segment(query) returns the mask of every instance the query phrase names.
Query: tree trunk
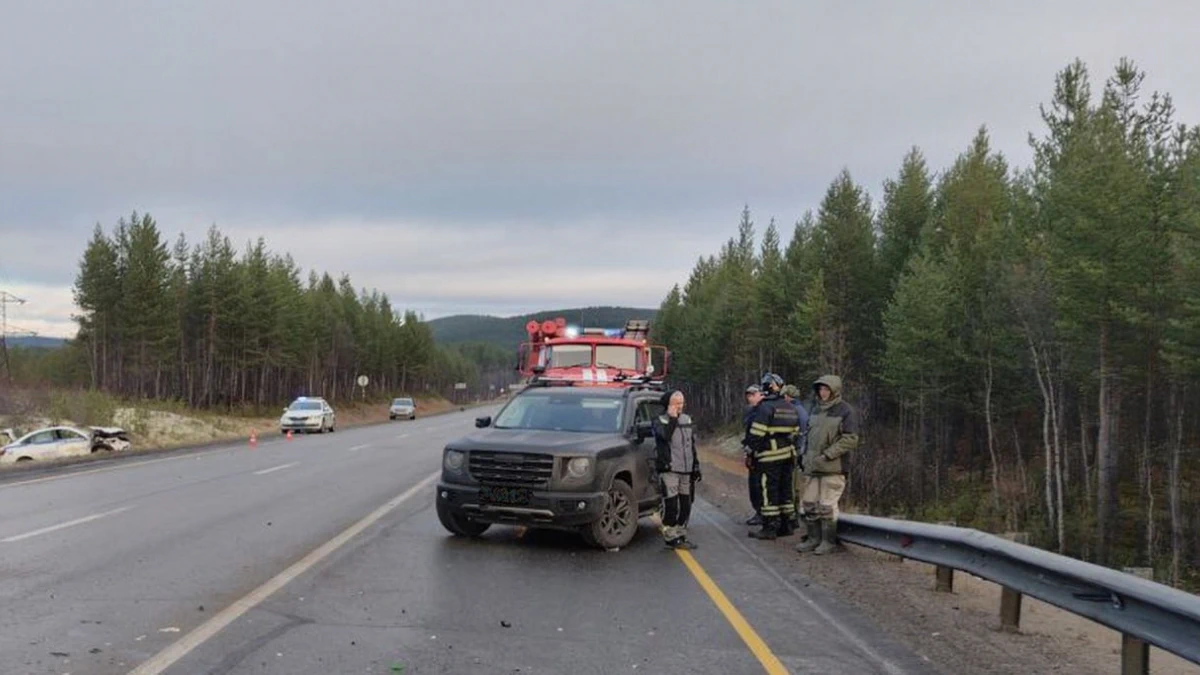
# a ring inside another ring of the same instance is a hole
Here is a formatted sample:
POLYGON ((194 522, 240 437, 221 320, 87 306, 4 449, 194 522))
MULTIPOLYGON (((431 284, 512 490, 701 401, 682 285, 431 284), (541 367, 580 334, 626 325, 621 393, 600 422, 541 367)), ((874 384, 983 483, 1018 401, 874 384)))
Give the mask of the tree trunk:
POLYGON ((1086 504, 1089 510, 1094 503, 1092 487, 1093 483, 1091 455, 1090 430, 1090 419, 1088 415, 1088 407, 1083 402, 1084 398, 1081 394, 1079 407, 1080 427, 1080 448, 1086 504))
POLYGON ((1171 454, 1169 495, 1171 519, 1172 537, 1171 582, 1173 586, 1179 586, 1181 551, 1183 547, 1183 524, 1181 504, 1180 485, 1181 480, 1180 473, 1181 448, 1183 436, 1184 410, 1176 384, 1171 393, 1171 407, 1174 413, 1175 423, 1175 431, 1171 454))
POLYGON ((1109 359, 1109 324, 1103 321, 1100 328, 1099 343, 1099 393, 1097 402, 1099 426, 1097 449, 1099 465, 1097 499, 1097 554, 1100 564, 1106 564, 1111 560, 1113 535, 1117 511, 1117 479, 1119 452, 1116 442, 1117 421, 1109 359))
POLYGON ((1000 503, 999 464, 995 446, 995 438, 993 426, 991 403, 994 373, 991 351, 989 349, 987 357, 987 370, 985 382, 985 409, 987 440, 988 448, 991 460, 993 496, 993 506, 996 512, 1000 512, 1000 503))
POLYGON ((1140 472, 1143 478, 1141 485, 1141 490, 1146 508, 1146 559, 1149 566, 1153 567, 1155 562, 1155 499, 1153 489, 1151 450, 1152 394, 1154 390, 1154 369, 1153 356, 1151 355, 1147 368, 1147 378, 1145 388, 1145 402, 1140 472))
POLYGON ((1030 349, 1033 359, 1036 378, 1043 399, 1042 432, 1045 461, 1044 491, 1048 524, 1053 531, 1056 527, 1056 504, 1054 498, 1053 470, 1054 466, 1053 447, 1051 443, 1050 426, 1053 414, 1053 398, 1047 387, 1047 383, 1042 371, 1041 359, 1031 337, 1027 334, 1030 349))

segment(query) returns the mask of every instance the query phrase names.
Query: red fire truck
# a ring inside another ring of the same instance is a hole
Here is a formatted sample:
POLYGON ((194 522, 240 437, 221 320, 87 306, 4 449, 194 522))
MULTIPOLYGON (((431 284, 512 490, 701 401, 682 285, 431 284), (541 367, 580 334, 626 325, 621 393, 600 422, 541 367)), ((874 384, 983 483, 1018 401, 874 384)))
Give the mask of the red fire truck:
POLYGON ((560 381, 586 385, 620 387, 633 382, 644 382, 651 379, 660 380, 667 374, 670 352, 665 348, 648 342, 649 320, 628 320, 624 328, 580 328, 568 325, 563 317, 557 319, 541 321, 531 320, 526 326, 529 339, 520 345, 518 369, 527 382, 537 380, 560 381), (662 366, 655 366, 656 359, 662 366))

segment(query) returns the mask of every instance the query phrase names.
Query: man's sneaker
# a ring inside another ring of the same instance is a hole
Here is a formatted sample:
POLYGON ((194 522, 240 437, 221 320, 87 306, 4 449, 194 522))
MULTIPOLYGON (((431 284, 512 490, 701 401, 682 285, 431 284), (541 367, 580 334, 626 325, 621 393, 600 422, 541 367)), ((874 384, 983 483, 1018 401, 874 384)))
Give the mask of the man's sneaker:
POLYGON ((757 513, 745 521, 745 524, 749 526, 754 526, 761 525, 763 521, 761 515, 757 513))
POLYGON ((664 542, 667 547, 673 549, 678 549, 691 550, 697 548, 695 544, 687 540, 686 537, 681 536, 673 539, 667 540, 664 542))

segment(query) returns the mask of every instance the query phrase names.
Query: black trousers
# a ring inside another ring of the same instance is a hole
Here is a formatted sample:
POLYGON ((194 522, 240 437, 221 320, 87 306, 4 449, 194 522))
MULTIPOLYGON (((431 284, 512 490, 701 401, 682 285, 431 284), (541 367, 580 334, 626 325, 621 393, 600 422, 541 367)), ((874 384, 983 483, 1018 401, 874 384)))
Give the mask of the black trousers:
POLYGON ((795 505, 793 501, 793 475, 794 461, 790 459, 776 461, 761 463, 761 474, 759 479, 760 493, 762 501, 761 512, 764 520, 781 518, 789 521, 795 513, 795 505))
POLYGON ((751 466, 748 472, 748 489, 751 504, 755 512, 761 514, 762 504, 762 494, 760 465, 757 461, 751 460, 751 466))

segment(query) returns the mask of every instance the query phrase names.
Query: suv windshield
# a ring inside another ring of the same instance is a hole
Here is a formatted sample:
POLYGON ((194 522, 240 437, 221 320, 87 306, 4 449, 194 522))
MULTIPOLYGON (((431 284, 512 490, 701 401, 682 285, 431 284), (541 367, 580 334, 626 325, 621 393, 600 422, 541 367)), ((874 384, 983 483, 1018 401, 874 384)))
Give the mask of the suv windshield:
POLYGON ((577 394, 543 393, 539 392, 522 395, 512 400, 498 415, 494 423, 494 428, 513 429, 548 430, 593 433, 615 433, 621 431, 623 400, 612 396, 590 396, 577 394))
POLYGON ((319 402, 315 401, 296 401, 288 408, 291 410, 321 410, 321 406, 319 402))
POLYGON ((412 400, 405 398, 398 398, 393 401, 393 406, 412 406, 412 400))

